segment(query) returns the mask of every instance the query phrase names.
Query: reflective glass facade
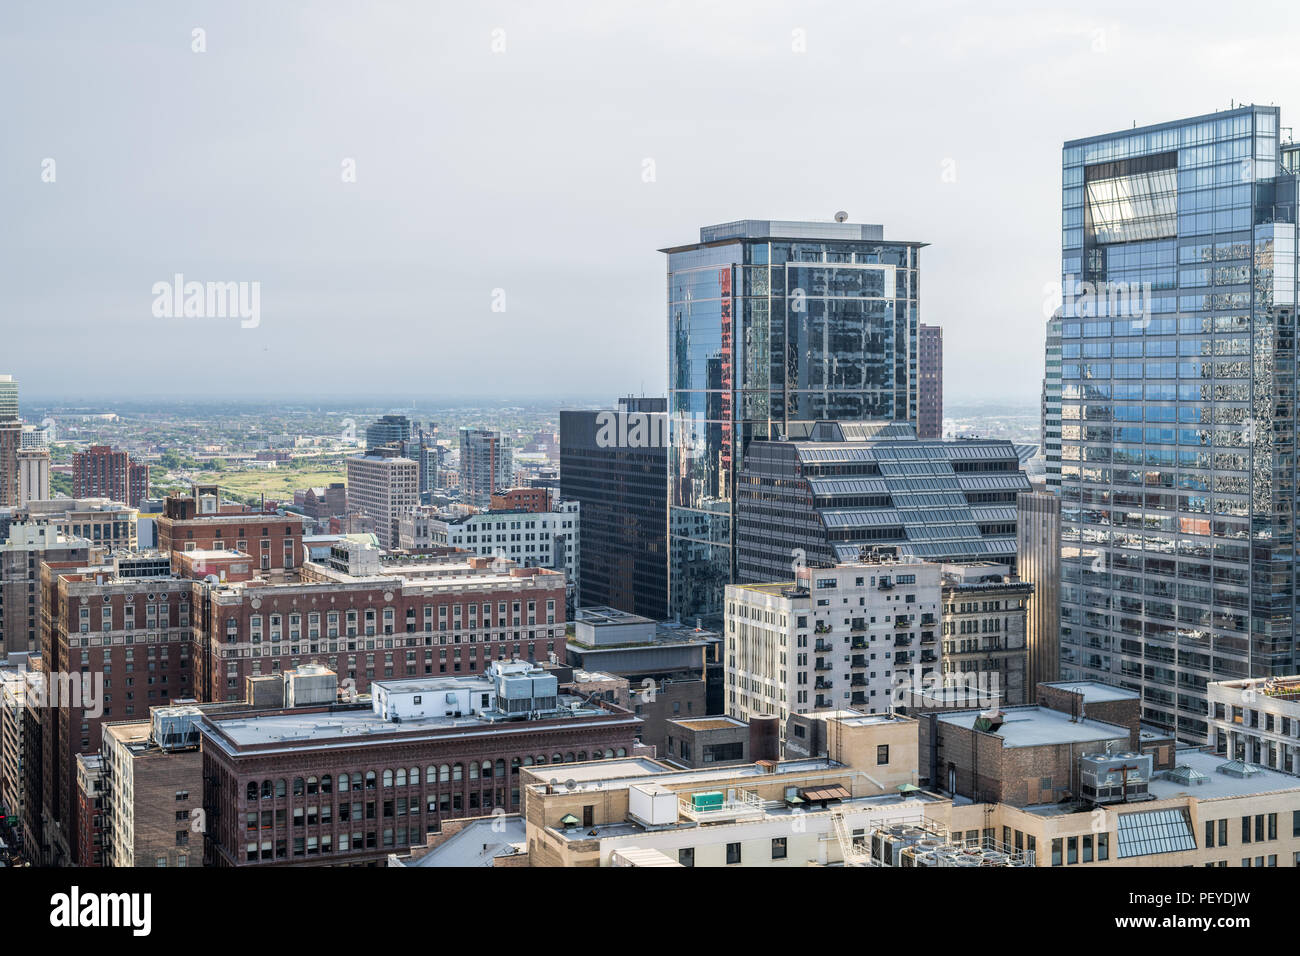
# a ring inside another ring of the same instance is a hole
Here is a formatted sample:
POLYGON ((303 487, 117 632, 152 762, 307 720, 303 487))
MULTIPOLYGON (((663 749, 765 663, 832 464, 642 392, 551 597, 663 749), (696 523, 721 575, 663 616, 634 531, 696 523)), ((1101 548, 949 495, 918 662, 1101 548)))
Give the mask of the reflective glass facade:
POLYGON ((1285 169, 1291 148, 1279 146, 1279 112, 1273 106, 1247 108, 1067 143, 1063 152, 1062 308, 1060 321, 1062 564, 1060 632, 1063 679, 1101 679, 1142 693, 1142 719, 1198 744, 1208 741, 1205 685, 1209 680, 1294 673, 1295 346, 1295 180, 1285 169))
POLYGON ((749 441, 780 436, 792 423, 822 420, 896 420, 917 423, 917 308, 919 243, 883 241, 881 227, 857 224, 745 221, 701 228, 701 243, 668 250, 669 454, 669 611, 682 620, 721 621, 724 587, 734 579, 734 495, 737 473, 749 441))

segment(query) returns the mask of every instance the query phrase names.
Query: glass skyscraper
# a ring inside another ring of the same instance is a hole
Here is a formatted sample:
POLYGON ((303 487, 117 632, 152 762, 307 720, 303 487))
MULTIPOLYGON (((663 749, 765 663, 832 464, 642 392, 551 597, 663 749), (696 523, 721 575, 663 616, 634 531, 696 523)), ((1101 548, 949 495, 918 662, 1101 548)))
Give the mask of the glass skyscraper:
POLYGON ((742 221, 701 228, 699 243, 661 250, 667 254, 669 386, 669 611, 681 620, 721 620, 725 585, 735 580, 734 486, 749 441, 780 437, 791 424, 830 420, 917 421, 918 259, 922 243, 884 241, 882 226, 843 222, 742 221))
POLYGON ((1296 671, 1294 533, 1296 194, 1294 149, 1280 142, 1280 113, 1276 107, 1247 106, 1219 113, 1068 142, 1063 149, 1061 365, 1061 677, 1105 680, 1142 693, 1142 719, 1198 744, 1208 741, 1206 682, 1296 671))

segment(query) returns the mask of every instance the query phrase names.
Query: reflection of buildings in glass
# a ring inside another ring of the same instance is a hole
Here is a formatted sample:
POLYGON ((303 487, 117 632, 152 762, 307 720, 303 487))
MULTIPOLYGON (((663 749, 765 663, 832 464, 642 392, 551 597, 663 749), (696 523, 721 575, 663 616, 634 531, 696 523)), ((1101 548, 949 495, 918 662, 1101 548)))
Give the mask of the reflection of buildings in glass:
POLYGON ((678 427, 679 412, 703 417, 703 448, 689 453, 670 435, 670 612, 685 620, 702 616, 712 623, 721 616, 724 585, 735 578, 733 523, 736 474, 748 442, 781 436, 791 423, 829 419, 917 421, 917 291, 920 242, 884 242, 882 226, 846 223, 745 221, 701 228, 699 243, 668 249, 670 428, 678 427))
POLYGON ((1277 107, 1248 107, 1068 142, 1063 149, 1062 282, 1065 294, 1048 353, 1049 377, 1059 354, 1061 537, 1060 642, 1062 680, 1106 680, 1142 694, 1142 720, 1196 744, 1208 742, 1206 682, 1291 673, 1295 668, 1294 588, 1295 415, 1296 179, 1290 171, 1298 149, 1281 142, 1277 107))

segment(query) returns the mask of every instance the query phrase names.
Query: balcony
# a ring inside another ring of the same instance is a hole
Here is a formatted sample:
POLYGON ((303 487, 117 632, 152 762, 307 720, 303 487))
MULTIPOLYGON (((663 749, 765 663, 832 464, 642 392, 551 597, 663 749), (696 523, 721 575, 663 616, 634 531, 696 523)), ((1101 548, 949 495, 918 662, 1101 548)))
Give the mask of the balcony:
POLYGON ((817 677, 814 685, 814 689, 819 690, 828 690, 833 689, 833 682, 828 678, 819 676, 817 677))
POLYGON ((867 649, 868 645, 867 639, 863 637, 854 637, 851 642, 851 650, 863 650, 867 649))
POLYGON ((922 627, 933 627, 937 622, 933 613, 926 612, 921 615, 920 623, 922 627))
POLYGON ((829 708, 834 706, 830 697, 826 696, 818 695, 815 700, 815 707, 820 709, 823 708, 829 708))
POLYGON ((937 642, 933 631, 926 631, 921 633, 920 644, 933 644, 937 642))
POLYGON ((911 627, 911 621, 909 617, 903 616, 899 616, 895 618, 894 627, 897 630, 904 630, 911 627))
POLYGON ((856 674, 852 676, 850 683, 850 687, 864 687, 868 686, 867 677, 862 674, 856 674))
POLYGON ((892 580, 889 576, 881 576, 877 585, 879 590, 892 590, 895 586, 892 580))
POLYGON ((866 656, 861 654, 852 656, 851 665, 854 668, 864 668, 869 666, 866 656))
POLYGON ((933 663, 938 660, 937 656, 933 650, 922 650, 920 658, 921 663, 933 663))
POLYGON ((823 672, 833 670, 833 665, 824 659, 819 658, 815 662, 814 667, 814 671, 823 672))
POLYGON ((867 698, 865 693, 859 692, 853 692, 851 700, 851 706, 862 706, 867 704, 867 698))
POLYGON ((831 625, 827 622, 819 621, 815 623, 814 632, 816 634, 827 634, 831 633, 831 625))
POLYGON ((895 636, 894 645, 896 647, 907 647, 911 645, 913 640, 912 635, 900 634, 895 636))
POLYGON ((815 644, 814 650, 819 653, 832 652, 834 649, 830 642, 822 640, 818 640, 815 644))
POLYGON ((850 631, 865 631, 867 627, 865 618, 859 617, 851 618, 850 631))
POLYGON ((912 661, 912 655, 908 652, 895 652, 893 659, 893 663, 897 666, 902 666, 910 664, 912 661))

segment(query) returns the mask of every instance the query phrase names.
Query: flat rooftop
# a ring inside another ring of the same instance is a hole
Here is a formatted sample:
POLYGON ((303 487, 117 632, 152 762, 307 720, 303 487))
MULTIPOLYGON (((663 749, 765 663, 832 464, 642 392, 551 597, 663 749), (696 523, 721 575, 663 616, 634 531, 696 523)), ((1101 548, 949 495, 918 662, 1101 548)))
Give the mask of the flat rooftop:
POLYGON ((1277 791, 1300 790, 1300 778, 1265 768, 1259 768, 1259 772, 1243 778, 1219 772, 1218 768, 1228 762, 1230 758, 1198 750, 1177 750, 1175 767, 1187 767, 1203 775, 1203 782, 1184 783, 1166 779, 1160 774, 1149 783, 1148 791, 1161 800, 1186 795, 1202 800, 1251 795, 1277 791))
POLYGON ((668 721, 695 731, 704 731, 730 729, 748 728, 748 723, 725 715, 699 718, 675 719, 668 721))
POLYGON ((1128 690, 1112 685, 1096 681, 1061 681, 1057 682, 1044 683, 1048 687, 1081 693, 1085 704, 1107 702, 1123 700, 1136 700, 1141 697, 1137 692, 1128 690))
MULTIPOLYGON (((761 777, 776 779, 780 774, 851 773, 846 767, 823 757, 781 762, 770 772, 755 764, 741 764, 690 770, 674 768, 647 758, 626 758, 578 764, 564 764, 562 770, 554 775, 561 785, 572 779, 576 784, 575 790, 618 790, 639 783, 650 782, 645 779, 653 776, 653 782, 672 789, 700 787, 735 778, 761 777)), ((546 768, 533 768, 534 772, 549 779, 552 775, 541 772, 546 768)))
MULTIPOLYGON (((1081 744, 1094 742, 1099 743, 1129 736, 1129 731, 1123 727, 1089 719, 1071 720, 1069 715, 1044 707, 1033 706, 1010 708, 1003 712, 1004 723, 993 734, 1002 738, 1004 747, 1032 747, 1076 743, 1081 744)), ((971 730, 984 711, 970 710, 949 714, 940 714, 938 719, 943 723, 971 730)))
POLYGON ((532 731, 538 723, 571 720, 583 718, 595 723, 639 721, 635 716, 618 714, 601 708, 587 706, 573 712, 568 704, 582 702, 582 698, 560 695, 560 712, 535 720, 512 720, 482 716, 404 718, 400 723, 376 715, 369 705, 344 709, 320 710, 301 714, 289 712, 220 719, 202 719, 201 726, 204 736, 230 754, 245 748, 257 748, 256 753, 297 750, 306 745, 335 746, 355 746, 369 738, 384 737, 417 740, 423 737, 443 739, 532 731))

